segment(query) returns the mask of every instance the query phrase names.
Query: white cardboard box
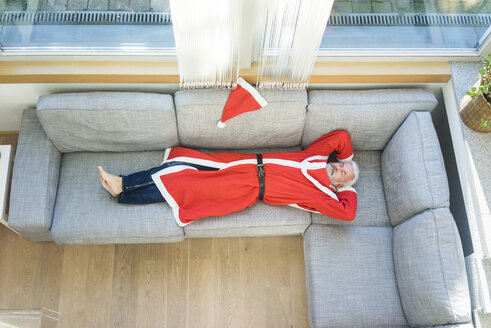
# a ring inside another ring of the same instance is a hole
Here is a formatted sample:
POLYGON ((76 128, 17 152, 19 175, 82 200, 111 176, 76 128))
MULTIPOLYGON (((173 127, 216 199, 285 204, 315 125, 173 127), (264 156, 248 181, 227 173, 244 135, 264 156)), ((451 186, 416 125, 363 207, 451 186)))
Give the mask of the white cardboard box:
POLYGON ((10 172, 12 164, 12 145, 0 145, 0 215, 1 215, 0 219, 1 223, 7 225, 7 214, 6 216, 7 198, 8 193, 10 178, 10 172))

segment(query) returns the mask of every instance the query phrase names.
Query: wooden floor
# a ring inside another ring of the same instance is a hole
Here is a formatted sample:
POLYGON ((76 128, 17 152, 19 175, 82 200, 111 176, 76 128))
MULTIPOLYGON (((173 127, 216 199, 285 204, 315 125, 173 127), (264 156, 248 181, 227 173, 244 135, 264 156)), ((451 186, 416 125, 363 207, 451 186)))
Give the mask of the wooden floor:
POLYGON ((304 265, 301 237, 220 238, 214 239, 187 239, 181 243, 169 244, 119 245, 97 246, 60 246, 53 243, 35 243, 20 237, 1 225, 0 235, 0 309, 21 309, 46 307, 60 312, 59 327, 308 327, 304 265))
MULTIPOLYGON (((53 243, 31 242, 0 225, 0 309, 21 309, 46 307, 60 312, 59 327, 257 327, 308 327, 304 262, 302 240, 301 236, 279 237, 189 239, 179 243, 163 244, 88 246, 60 246, 53 243)), ((5 136, 0 133, 0 143, 5 142, 5 136)))

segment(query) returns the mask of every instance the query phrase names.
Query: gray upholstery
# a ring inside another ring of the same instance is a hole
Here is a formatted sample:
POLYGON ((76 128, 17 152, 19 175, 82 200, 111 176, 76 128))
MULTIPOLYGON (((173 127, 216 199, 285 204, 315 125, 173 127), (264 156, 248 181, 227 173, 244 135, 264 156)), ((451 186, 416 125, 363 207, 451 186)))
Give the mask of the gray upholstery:
POLYGON ((242 211, 219 217, 209 217, 197 220, 191 224, 184 227, 186 237, 231 237, 248 235, 249 236, 270 236, 293 235, 299 235, 304 233, 306 229, 311 223, 311 218, 310 213, 297 209, 285 206, 272 206, 260 202, 242 211))
POLYGON ((443 158, 437 136, 429 112, 412 112, 394 135, 387 146, 382 155, 382 176, 384 184, 387 206, 392 225, 397 225, 412 216, 427 209, 449 206, 449 190, 443 158))
POLYGON ((175 113, 172 95, 126 92, 95 92, 90 93, 62 94, 43 96, 38 100, 37 113, 41 124, 49 137, 61 152, 88 151, 113 151, 117 152, 128 151, 161 150, 171 146, 177 146, 179 142, 177 134, 175 113))
POLYGON ((15 157, 10 198, 9 225, 24 236, 34 241, 50 241, 49 231, 52 221, 53 213, 58 185, 61 155, 48 138, 39 123, 34 109, 24 110, 15 157))
POLYGON ((399 327, 407 325, 399 297, 392 255, 392 227, 337 226, 312 224, 307 230, 304 237, 304 245, 310 325, 315 328, 322 327, 352 328, 359 327, 399 327))
POLYGON ((340 129, 348 131, 351 136, 353 146, 355 150, 383 150, 389 139, 412 110, 425 110, 430 111, 435 108, 437 101, 433 93, 425 90, 411 89, 403 89, 399 90, 367 90, 347 91, 317 90, 309 92, 309 102, 304 136, 301 145, 305 147, 327 132, 340 129))
POLYGON ((256 111, 245 113, 226 122, 226 128, 219 129, 216 124, 221 118, 223 109, 231 90, 214 90, 189 90, 177 92, 175 96, 179 135, 182 146, 197 148, 238 149, 268 147, 290 147, 299 145, 302 137, 305 120, 307 101, 307 94, 305 90, 299 91, 275 91, 267 90, 259 92, 269 104, 265 107, 256 111))
POLYGON ((31 240, 52 240, 62 244, 144 243, 177 242, 185 238, 284 235, 305 233, 304 244, 309 315, 312 327, 398 327, 415 326, 468 327, 471 320, 469 295, 461 244, 449 208, 449 192, 438 139, 428 112, 410 112, 414 110, 432 110, 436 104, 434 94, 424 90, 312 91, 307 111, 307 91, 260 91, 270 105, 258 111, 243 114, 229 121, 223 130, 216 126, 228 97, 230 90, 192 90, 175 93, 175 108, 170 95, 131 93, 96 93, 52 95, 40 98, 37 111, 26 111, 23 118, 13 176, 9 224, 31 240), (159 165, 164 157, 163 149, 177 144, 211 152, 240 149, 250 153, 299 150, 302 145, 307 146, 317 138, 335 129, 345 129, 350 133, 361 172, 356 188, 358 193, 358 209, 354 222, 345 222, 285 206, 270 206, 260 202, 242 211, 225 216, 204 218, 182 228, 176 224, 173 213, 167 204, 121 205, 101 187, 96 166, 100 165, 114 174, 127 174, 159 165))
POLYGON ((397 280, 403 307, 407 320, 411 326, 427 326, 451 323, 465 323, 471 320, 471 307, 465 266, 462 248, 456 225, 447 207, 428 211, 419 214, 394 228, 394 255, 397 280))
POLYGON ((97 165, 101 165, 109 172, 116 174, 127 174, 159 165, 165 154, 161 151, 149 152, 113 153, 104 153, 84 152, 64 154, 62 160, 62 166, 51 235, 56 242, 62 244, 144 243, 177 242, 183 240, 184 236, 183 230, 176 224, 170 207, 164 203, 141 205, 134 205, 120 204, 101 186, 98 176, 97 165))
POLYGON ((367 226, 389 226, 390 222, 387 211, 381 175, 380 163, 381 151, 356 151, 353 160, 359 164, 360 170, 360 176, 358 181, 355 186, 357 193, 357 212, 354 221, 343 221, 330 218, 321 214, 312 213, 312 219, 313 223, 320 224, 360 225, 367 226))

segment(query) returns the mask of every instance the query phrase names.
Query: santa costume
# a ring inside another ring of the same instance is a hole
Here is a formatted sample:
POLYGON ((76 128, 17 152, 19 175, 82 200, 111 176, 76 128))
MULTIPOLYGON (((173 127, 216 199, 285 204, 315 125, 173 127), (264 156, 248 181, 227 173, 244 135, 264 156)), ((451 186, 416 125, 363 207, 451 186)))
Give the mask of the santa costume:
POLYGON ((203 153, 190 149, 181 147, 167 148, 163 164, 171 164, 153 174, 152 178, 166 202, 172 207, 177 224, 184 226, 198 219, 210 216, 219 216, 242 210, 254 204, 261 198, 265 203, 273 205, 287 205, 313 212, 321 213, 332 218, 349 221, 354 219, 356 211, 357 201, 356 191, 350 187, 337 190, 331 185, 326 169, 328 156, 334 151, 339 161, 352 160, 353 150, 348 132, 339 130, 327 134, 319 138, 303 151, 268 153, 259 155, 230 152, 214 153, 203 153), (204 171, 196 168, 200 166, 213 169, 204 171))

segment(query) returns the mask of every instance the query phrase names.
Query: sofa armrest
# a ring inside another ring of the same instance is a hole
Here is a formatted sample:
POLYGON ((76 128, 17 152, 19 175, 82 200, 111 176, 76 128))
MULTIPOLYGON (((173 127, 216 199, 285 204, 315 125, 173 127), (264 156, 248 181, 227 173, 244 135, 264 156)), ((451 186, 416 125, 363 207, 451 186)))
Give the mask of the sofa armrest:
POLYGON ((35 110, 28 109, 24 111, 14 164, 11 191, 9 217, 8 222, 11 227, 24 236, 34 241, 47 241, 51 240, 49 232, 52 221, 53 214, 57 191, 61 159, 61 154, 47 137, 39 122, 35 110))
POLYGON ((413 217, 393 229, 393 251, 395 270, 401 301, 406 318, 410 326, 424 327, 438 325, 466 323, 471 322, 471 303, 462 245, 454 219, 448 208, 441 208, 427 211, 413 217))

